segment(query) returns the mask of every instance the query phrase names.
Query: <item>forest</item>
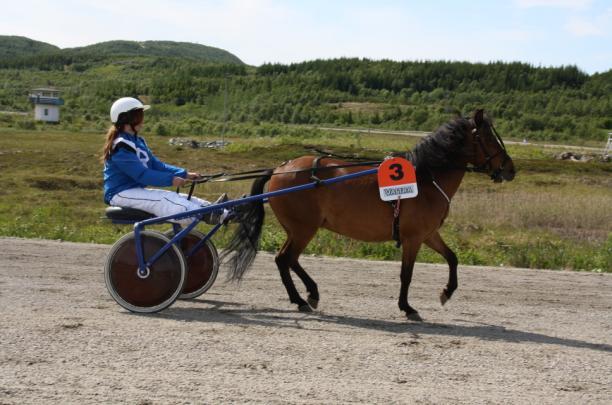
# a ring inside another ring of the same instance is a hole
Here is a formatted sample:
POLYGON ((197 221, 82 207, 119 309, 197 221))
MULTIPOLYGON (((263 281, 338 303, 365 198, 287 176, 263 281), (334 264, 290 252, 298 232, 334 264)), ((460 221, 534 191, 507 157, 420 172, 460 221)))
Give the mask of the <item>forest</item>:
MULTIPOLYGON (((61 89, 65 104, 58 130, 104 130, 108 124, 107 111, 113 100, 122 96, 135 96, 154 106, 149 115, 149 131, 162 135, 214 134, 226 128, 238 135, 278 133, 288 124, 328 125, 430 131, 454 115, 465 115, 477 108, 484 108, 507 138, 587 143, 604 142, 612 126, 612 71, 588 75, 575 66, 542 67, 516 62, 473 63, 442 61, 399 61, 349 58, 310 61, 293 64, 266 64, 256 67, 245 65, 237 58, 231 62, 195 56, 196 48, 164 43, 148 53, 131 52, 132 44, 115 41, 78 49, 9 56, 0 59, 0 111, 28 112, 32 109, 27 98, 28 91, 33 87, 52 86, 61 89)), ((34 130, 42 125, 17 115, 0 114, 0 126, 34 130)))

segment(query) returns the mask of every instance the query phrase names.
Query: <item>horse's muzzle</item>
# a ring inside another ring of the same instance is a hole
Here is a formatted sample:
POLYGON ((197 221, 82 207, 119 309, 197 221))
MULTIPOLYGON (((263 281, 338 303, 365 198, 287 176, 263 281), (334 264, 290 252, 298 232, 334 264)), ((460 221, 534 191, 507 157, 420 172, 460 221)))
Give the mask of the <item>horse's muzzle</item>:
POLYGON ((514 178, 516 173, 515 173, 514 169, 511 170, 506 172, 502 172, 501 176, 503 177, 503 180, 510 181, 512 181, 514 178))
POLYGON ((504 180, 508 181, 512 181, 514 179, 516 172, 512 161, 508 156, 506 161, 504 161, 502 167, 495 170, 491 173, 491 179, 496 183, 500 183, 504 180))

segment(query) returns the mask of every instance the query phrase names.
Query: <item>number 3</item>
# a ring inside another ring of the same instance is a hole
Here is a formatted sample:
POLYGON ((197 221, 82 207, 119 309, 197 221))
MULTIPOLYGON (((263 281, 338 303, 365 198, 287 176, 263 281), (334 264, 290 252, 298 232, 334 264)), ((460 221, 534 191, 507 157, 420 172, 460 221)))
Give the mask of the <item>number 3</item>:
POLYGON ((390 175, 390 179, 394 181, 397 181, 403 179, 404 175, 403 169, 401 164, 397 163, 396 163, 389 165, 389 169, 396 171, 395 172, 395 173, 390 175))

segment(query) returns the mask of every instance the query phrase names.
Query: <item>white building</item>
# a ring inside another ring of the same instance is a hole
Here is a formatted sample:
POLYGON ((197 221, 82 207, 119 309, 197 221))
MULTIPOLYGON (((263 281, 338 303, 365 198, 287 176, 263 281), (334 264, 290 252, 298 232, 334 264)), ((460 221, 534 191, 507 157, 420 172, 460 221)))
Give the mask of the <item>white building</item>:
POLYGON ((30 101, 34 103, 35 108, 34 113, 35 120, 55 123, 59 122, 60 114, 59 107, 64 104, 64 100, 59 97, 60 92, 54 88, 36 88, 31 91, 29 97, 30 101))

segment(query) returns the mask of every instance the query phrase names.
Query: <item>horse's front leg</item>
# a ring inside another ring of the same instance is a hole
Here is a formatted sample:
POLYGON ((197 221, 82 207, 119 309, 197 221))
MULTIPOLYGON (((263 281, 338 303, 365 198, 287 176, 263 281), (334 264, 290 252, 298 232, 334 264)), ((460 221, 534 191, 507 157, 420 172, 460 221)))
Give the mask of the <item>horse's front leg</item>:
POLYGON ((402 243, 402 260, 400 277, 401 283, 399 299, 398 303, 400 310, 405 311, 408 319, 416 321, 422 321, 422 319, 416 310, 409 305, 408 300, 408 292, 412 277, 413 269, 417 254, 420 248, 421 242, 417 242, 410 240, 404 240, 402 243))
POLYGON ((440 303, 443 305, 450 299, 454 291, 457 289, 458 285, 457 271, 458 261, 457 257, 453 251, 449 248, 440 236, 439 232, 436 232, 426 240, 425 244, 444 257, 449 265, 449 277, 447 287, 440 293, 440 303))

